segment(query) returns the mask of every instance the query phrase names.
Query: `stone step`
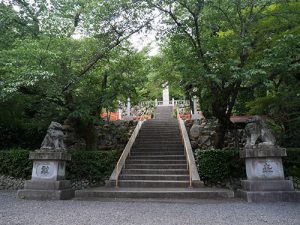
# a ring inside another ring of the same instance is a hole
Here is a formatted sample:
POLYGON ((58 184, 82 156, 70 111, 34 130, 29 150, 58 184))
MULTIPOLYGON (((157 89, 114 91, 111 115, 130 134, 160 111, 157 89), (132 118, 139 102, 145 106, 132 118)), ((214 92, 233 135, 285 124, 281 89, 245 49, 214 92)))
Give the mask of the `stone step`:
POLYGON ((188 175, 188 173, 187 169, 123 169, 122 172, 122 174, 163 174, 184 175, 188 175))
POLYGON ((164 126, 160 127, 156 126, 153 126, 149 127, 142 127, 140 130, 140 132, 145 132, 158 131, 166 133, 176 133, 180 132, 180 128, 176 126, 177 127, 168 127, 164 126))
POLYGON ((134 150, 129 154, 132 156, 163 156, 176 155, 180 155, 184 156, 184 152, 183 150, 177 151, 153 151, 155 150, 149 151, 140 151, 134 150))
POLYGON ((126 187, 145 188, 184 188, 189 186, 189 181, 182 181, 164 180, 119 180, 118 185, 120 187, 126 187))
POLYGON ((125 167, 127 169, 187 169, 187 165, 186 163, 182 164, 127 164, 126 162, 125 167))
POLYGON ((159 156, 152 154, 154 155, 139 155, 141 156, 132 155, 127 159, 131 160, 186 160, 186 158, 184 154, 178 155, 157 155, 159 156))
POLYGON ((162 135, 164 136, 155 133, 147 134, 138 133, 140 134, 137 137, 137 139, 143 138, 148 139, 169 139, 174 140, 172 139, 177 140, 177 139, 181 140, 182 139, 180 134, 176 135, 172 134, 168 135, 162 135))
POLYGON ((167 149, 182 148, 183 150, 183 144, 177 143, 167 143, 163 144, 157 143, 144 143, 138 142, 140 143, 135 143, 133 146, 133 148, 152 148, 165 149, 169 148, 167 149))
POLYGON ((185 164, 186 162, 186 160, 166 160, 168 159, 160 160, 141 160, 131 159, 129 158, 126 162, 127 165, 132 164, 157 164, 161 165, 166 164, 185 164))
POLYGON ((142 139, 146 139, 157 140, 155 139, 162 140, 182 140, 181 136, 179 134, 177 135, 172 134, 172 135, 157 134, 156 132, 150 132, 152 133, 144 134, 139 134, 139 135, 136 140, 142 139))
POLYGON ((180 141, 182 140, 180 136, 176 137, 172 136, 166 137, 168 136, 160 136, 162 135, 155 136, 148 134, 150 135, 142 135, 137 137, 136 141, 142 140, 149 141, 154 141, 152 140, 161 141, 167 140, 170 141, 180 141))
POLYGON ((179 131, 180 127, 179 129, 179 124, 169 125, 171 124, 143 124, 142 129, 141 127, 142 131, 144 129, 148 129, 155 128, 167 130, 171 129, 175 128, 173 129, 178 129, 179 131))
POLYGON ((171 128, 167 129, 161 128, 146 128, 144 129, 142 128, 139 133, 141 134, 146 133, 153 133, 153 132, 165 134, 178 134, 180 131, 178 127, 178 129, 176 128, 171 128))
POLYGON ((170 188, 166 189, 154 188, 117 188, 111 187, 113 188, 97 188, 81 190, 77 190, 75 193, 75 197, 78 199, 82 199, 86 200, 91 199, 93 200, 99 198, 143 198, 148 199, 146 198, 153 199, 172 199, 172 201, 176 199, 214 199, 233 198, 234 196, 233 191, 225 189, 201 188, 170 188))
POLYGON ((133 144, 139 144, 150 145, 154 144, 167 145, 171 144, 172 145, 178 144, 176 145, 182 145, 182 141, 180 140, 166 140, 168 139, 162 140, 151 140, 139 139, 133 144))
POLYGON ((136 145, 138 146, 133 146, 132 151, 136 150, 143 151, 156 151, 154 150, 159 151, 183 151, 184 149, 184 147, 182 146, 172 146, 170 147, 165 145, 163 146, 148 146, 136 145))
POLYGON ((143 127, 155 127, 153 126, 158 127, 179 127, 179 125, 177 121, 172 123, 168 122, 157 121, 155 124, 155 122, 149 123, 145 123, 144 122, 143 127))
POLYGON ((187 181, 189 180, 189 176, 187 175, 169 175, 161 174, 157 175, 147 174, 124 174, 119 177, 120 180, 153 180, 151 181, 159 180, 180 181, 187 181))
POLYGON ((153 135, 154 138, 156 136, 163 137, 161 136, 166 137, 173 137, 177 138, 181 137, 179 132, 173 132, 165 131, 167 132, 156 130, 151 131, 147 130, 148 131, 144 130, 146 131, 141 132, 143 131, 140 132, 138 137, 136 138, 139 138, 141 136, 149 136, 153 135))
POLYGON ((138 145, 133 147, 132 152, 136 151, 143 152, 156 152, 160 151, 165 152, 173 151, 182 152, 184 151, 184 147, 182 146, 146 146, 138 145))
POLYGON ((157 138, 151 137, 152 136, 148 136, 146 137, 138 137, 135 142, 136 143, 140 142, 153 143, 163 143, 161 144, 168 143, 182 143, 182 139, 178 137, 167 137, 161 136, 157 138))
POLYGON ((167 142, 182 143, 182 139, 178 137, 179 138, 169 137, 165 137, 161 136, 156 138, 154 137, 149 136, 145 137, 138 137, 135 142, 135 143, 144 142, 142 141, 150 143, 157 142, 162 143, 167 142))
POLYGON ((178 155, 185 154, 183 148, 179 148, 175 149, 176 148, 170 149, 163 149, 157 148, 147 149, 143 149, 135 148, 137 149, 133 149, 131 153, 132 154, 134 155, 136 152, 136 154, 155 155, 171 155, 173 154, 178 155))
POLYGON ((149 120, 145 121, 143 125, 165 125, 170 126, 174 125, 172 126, 178 125, 178 120, 176 119, 171 119, 164 121, 157 119, 151 119, 153 120, 149 120))
POLYGON ((179 124, 177 123, 163 123, 159 122, 161 123, 144 123, 142 127, 142 129, 145 127, 156 127, 167 128, 165 127, 169 128, 168 127, 172 128, 174 127, 179 128, 179 124))

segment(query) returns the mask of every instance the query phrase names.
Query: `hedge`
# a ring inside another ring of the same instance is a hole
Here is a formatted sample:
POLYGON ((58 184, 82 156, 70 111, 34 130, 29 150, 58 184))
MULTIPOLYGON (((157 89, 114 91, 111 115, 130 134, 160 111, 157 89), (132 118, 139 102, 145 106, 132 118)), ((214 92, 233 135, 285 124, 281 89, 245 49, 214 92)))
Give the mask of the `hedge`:
POLYGON ((0 153, 0 175, 7 175, 12 177, 19 178, 29 179, 31 175, 32 169, 32 163, 29 159, 29 151, 27 150, 16 149, 12 150, 1 150, 0 153))
MULTIPOLYGON (((223 184, 229 182, 233 179, 242 179, 246 178, 245 166, 244 159, 239 158, 239 151, 234 149, 228 150, 202 150, 198 149, 196 152, 195 157, 200 177, 207 185, 216 185, 223 184)), ((291 149, 287 149, 287 157, 283 157, 284 171, 286 177, 291 176, 295 177, 300 178, 300 148, 293 148, 291 149)))
POLYGON ((233 178, 241 178, 246 177, 245 170, 244 162, 239 157, 239 152, 236 150, 196 150, 196 161, 200 178, 208 185, 219 185, 228 182, 233 178))
MULTIPOLYGON (((72 161, 67 163, 66 172, 67 174, 66 179, 75 180, 87 180, 92 183, 95 184, 103 183, 105 179, 107 179, 113 170, 116 162, 120 155, 120 151, 112 150, 114 151, 77 151, 71 152, 72 157, 72 161)), ((28 159, 29 157, 29 151, 18 149, 13 150, 4 150, 0 151, 0 175, 7 175, 12 177, 19 178, 30 179, 31 175, 32 167, 32 161, 28 159)))
POLYGON ((296 177, 300 179, 300 148, 288 148, 287 151, 287 157, 283 157, 284 170, 286 178, 288 176, 296 177))
MULTIPOLYGON (((201 179, 207 184, 222 184, 229 182, 233 179, 240 179, 246 177, 245 171, 244 160, 239 158, 239 152, 236 150, 196 150, 196 161, 201 179)), ((67 179, 74 180, 87 180, 93 184, 101 184, 109 177, 114 168, 116 162, 120 155, 120 151, 112 150, 114 151, 77 151, 71 152, 72 156, 72 161, 67 163, 67 179)), ((6 175, 17 178, 30 179, 32 168, 32 163, 29 159, 29 151, 20 149, 13 150, 4 150, 0 151, 0 175, 6 175)), ((283 158, 284 168, 286 177, 291 176, 300 178, 300 149, 294 149, 287 149, 288 156, 283 158)))
POLYGON ((87 180, 93 184, 99 184, 103 183, 107 179, 108 179, 111 174, 120 155, 120 151, 112 150, 114 151, 77 151, 72 153, 72 158, 71 162, 68 162, 66 169, 67 174, 66 178, 70 180, 87 180))

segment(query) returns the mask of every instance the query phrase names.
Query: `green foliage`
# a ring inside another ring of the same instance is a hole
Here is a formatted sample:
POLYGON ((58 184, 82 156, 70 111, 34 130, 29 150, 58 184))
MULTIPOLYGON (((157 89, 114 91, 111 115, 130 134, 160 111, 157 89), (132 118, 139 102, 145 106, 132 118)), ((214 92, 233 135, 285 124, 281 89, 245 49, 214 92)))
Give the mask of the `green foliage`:
MULTIPOLYGON (((231 181, 232 178, 241 179, 246 178, 245 167, 244 159, 239 158, 239 150, 231 150, 196 150, 196 155, 195 159, 197 164, 200 177, 206 184, 211 185, 217 185, 226 183, 231 181)), ((288 148, 287 151, 287 157, 283 157, 283 161, 285 176, 287 177, 291 176, 295 177, 300 178, 300 148, 288 148)))
POLYGON ((31 175, 32 167, 32 163, 29 159, 29 151, 25 150, 18 149, 14 149, 12 150, 1 150, 0 153, 0 174, 2 175, 6 175, 17 178, 29 179, 31 175))
POLYGON ((71 152, 72 158, 71 162, 68 162, 66 170, 67 172, 67 179, 74 180, 87 180, 94 184, 103 184, 104 181, 109 178, 111 174, 120 155, 120 152, 115 150, 111 151, 77 151, 71 152))
MULTIPOLYGON (((299 41, 299 17, 297 12, 300 8, 299 2, 293 1, 238 1, 226 0, 198 1, 194 0, 188 1, 164 1, 152 0, 149 5, 155 8, 165 15, 162 27, 165 39, 162 46, 161 62, 157 64, 162 76, 183 89, 185 96, 189 99, 191 95, 197 94, 200 100, 201 108, 207 115, 211 114, 219 120, 219 126, 217 148, 222 148, 226 131, 229 126, 231 113, 245 114, 249 110, 244 103, 252 101, 257 97, 265 97, 275 89, 279 89, 282 94, 284 89, 289 89, 285 94, 296 104, 299 93, 294 90, 299 90, 299 41), (195 87, 199 89, 196 93, 191 93, 195 87), (294 80, 287 84, 283 80, 294 80)), ((299 108, 291 107, 287 111, 291 113, 299 112, 299 108)), ((289 137, 294 136, 289 133, 289 137)), ((299 139, 297 135, 294 139, 299 139)))
MULTIPOLYGON (((63 122, 68 117, 76 119, 80 125, 91 125, 98 118, 102 108, 112 111, 118 106, 118 100, 124 101, 129 96, 133 101, 139 101, 139 89, 145 81, 145 68, 146 52, 138 52, 129 45, 128 38, 144 26, 146 27, 149 15, 140 13, 148 11, 141 2, 122 0, 112 2, 107 0, 100 1, 65 0, 33 1, 21 0, 19 1, 5 1, 0 3, 0 33, 0 126, 5 130, 14 130, 20 128, 29 128, 27 132, 45 130, 51 121, 63 122), (81 38, 77 38, 79 33, 81 38)), ((11 147, 17 145, 12 138, 5 138, 9 133, 3 134, 5 143, 1 146, 11 147)))
POLYGON ((287 157, 284 157, 283 160, 285 176, 290 176, 300 178, 300 148, 288 148, 287 151, 287 157))
MULTIPOLYGON (((83 180, 87 180, 91 183, 96 184, 103 184, 104 180, 109 178, 110 174, 111 174, 120 155, 120 151, 113 150, 111 151, 77 151, 71 152, 72 158, 71 162, 67 162, 67 167, 66 169, 67 177, 65 178, 76 181, 83 180)), ((29 158, 29 151, 20 149, 15 149, 11 150, 0 150, 0 174, 6 175, 17 178, 30 179, 31 174, 32 170, 32 162, 29 158)))
POLYGON ((244 164, 242 159, 239 158, 239 152, 236 150, 196 150, 196 160, 199 172, 200 177, 205 183, 214 185, 221 184, 225 182, 229 182, 231 178, 242 178, 246 177, 244 164))
POLYGON ((20 124, 9 126, 1 126, 0 124, 0 149, 20 148, 27 149, 38 149, 40 146, 46 133, 46 127, 45 129, 39 128, 34 125, 29 124, 25 125, 21 123, 20 124))

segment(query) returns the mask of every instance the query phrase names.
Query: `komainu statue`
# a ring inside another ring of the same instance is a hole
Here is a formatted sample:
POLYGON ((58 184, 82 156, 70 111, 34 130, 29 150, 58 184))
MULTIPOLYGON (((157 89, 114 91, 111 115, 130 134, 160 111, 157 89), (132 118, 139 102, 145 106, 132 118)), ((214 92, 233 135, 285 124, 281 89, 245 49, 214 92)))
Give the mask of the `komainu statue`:
POLYGON ((39 149, 46 151, 63 151, 65 150, 64 141, 63 143, 64 135, 64 134, 62 130, 62 126, 60 123, 54 122, 52 121, 49 127, 48 128, 47 133, 41 145, 41 148, 39 149))
POLYGON ((262 146, 274 146, 276 141, 274 136, 268 128, 266 124, 263 119, 259 116, 254 116, 252 119, 251 118, 245 128, 246 139, 246 143, 245 147, 262 146))

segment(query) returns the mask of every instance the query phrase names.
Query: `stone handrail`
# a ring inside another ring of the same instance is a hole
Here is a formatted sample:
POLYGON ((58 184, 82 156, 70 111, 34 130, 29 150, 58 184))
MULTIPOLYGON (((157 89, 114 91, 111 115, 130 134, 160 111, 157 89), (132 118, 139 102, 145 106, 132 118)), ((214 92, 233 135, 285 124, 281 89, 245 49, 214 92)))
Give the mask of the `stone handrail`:
POLYGON ((138 134, 142 125, 144 121, 139 121, 135 129, 125 147, 120 157, 114 170, 111 175, 109 180, 109 184, 111 184, 115 183, 116 186, 118 186, 118 179, 120 174, 123 167, 125 167, 125 162, 130 152, 138 134))
POLYGON ((200 182, 200 177, 198 173, 197 167, 196 165, 194 156, 190 142, 186 129, 184 122, 181 118, 178 118, 179 125, 183 141, 185 152, 188 162, 188 166, 190 178, 190 186, 198 186, 202 184, 201 180, 200 182))

